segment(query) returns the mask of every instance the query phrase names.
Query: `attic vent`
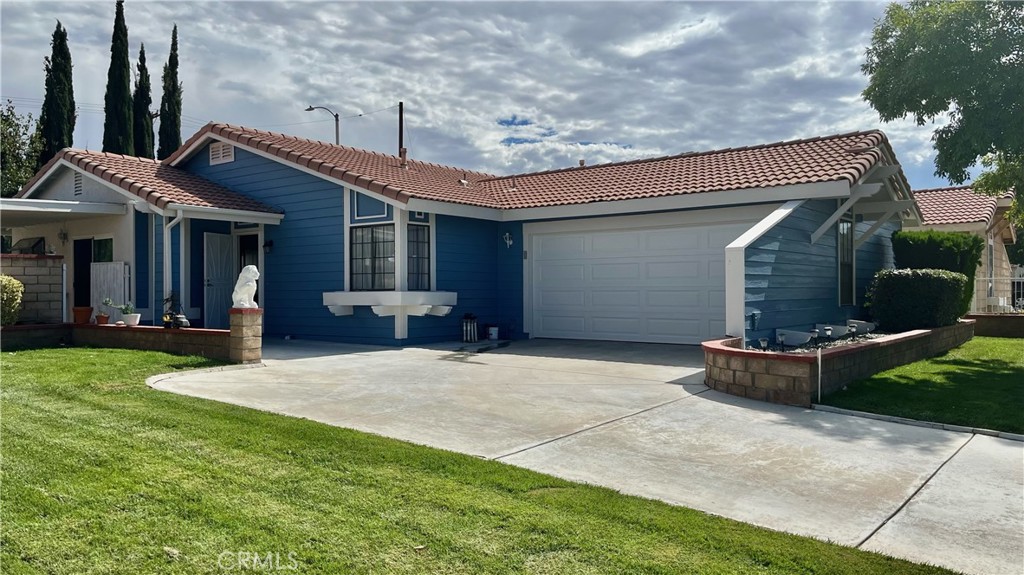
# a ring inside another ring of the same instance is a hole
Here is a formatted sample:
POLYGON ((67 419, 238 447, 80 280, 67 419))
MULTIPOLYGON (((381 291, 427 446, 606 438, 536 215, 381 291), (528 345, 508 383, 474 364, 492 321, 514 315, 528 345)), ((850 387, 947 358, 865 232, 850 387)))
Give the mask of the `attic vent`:
POLYGON ((81 173, 76 172, 74 175, 74 195, 78 196, 82 195, 83 191, 83 178, 81 173))
POLYGON ((210 165, 215 165, 224 163, 233 162, 234 158, 233 149, 233 145, 222 142, 215 142, 210 144, 209 149, 209 161, 210 165))

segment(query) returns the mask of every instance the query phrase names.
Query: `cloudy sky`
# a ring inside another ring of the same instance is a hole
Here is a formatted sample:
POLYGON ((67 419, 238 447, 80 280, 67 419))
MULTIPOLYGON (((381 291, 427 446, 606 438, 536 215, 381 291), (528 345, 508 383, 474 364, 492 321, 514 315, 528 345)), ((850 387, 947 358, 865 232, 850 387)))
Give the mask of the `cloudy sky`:
MULTIPOLYGON (((144 42, 158 107, 161 69, 168 55, 172 23, 179 24, 180 77, 184 85, 183 140, 208 121, 227 122, 333 142, 333 118, 324 111, 305 112, 306 105, 327 106, 340 114, 342 144, 397 153, 397 101, 405 101, 406 144, 414 158, 499 174, 567 167, 584 158, 590 164, 882 128, 889 136, 913 188, 946 185, 933 175, 932 125, 919 127, 908 121, 883 124, 860 96, 867 80, 859 71, 874 21, 883 15, 885 2, 667 2, 363 3, 317 2, 154 2, 127 0, 125 9, 133 62, 144 42)), ((0 92, 23 113, 38 114, 43 95, 43 65, 56 19, 68 28, 79 116, 75 132, 76 147, 101 149, 104 95, 115 2, 1 1, 0 92)))

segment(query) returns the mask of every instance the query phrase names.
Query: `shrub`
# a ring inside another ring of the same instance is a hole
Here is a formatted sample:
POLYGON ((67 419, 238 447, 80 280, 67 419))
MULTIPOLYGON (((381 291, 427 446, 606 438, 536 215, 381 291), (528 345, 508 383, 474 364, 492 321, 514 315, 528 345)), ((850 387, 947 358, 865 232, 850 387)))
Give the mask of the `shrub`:
POLYGON ((877 272, 867 292, 867 306, 875 322, 885 331, 895 332, 952 325, 956 323, 961 314, 962 295, 968 280, 964 274, 937 269, 886 269, 877 272))
POLYGON ((13 277, 6 275, 0 275, 0 325, 6 326, 16 323, 20 312, 24 287, 23 283, 13 277))
POLYGON ((976 271, 985 246, 984 239, 972 234, 960 232, 943 232, 931 230, 927 231, 897 231, 891 236, 896 268, 925 269, 939 269, 964 274, 967 278, 959 310, 959 317, 970 311, 974 292, 976 271))

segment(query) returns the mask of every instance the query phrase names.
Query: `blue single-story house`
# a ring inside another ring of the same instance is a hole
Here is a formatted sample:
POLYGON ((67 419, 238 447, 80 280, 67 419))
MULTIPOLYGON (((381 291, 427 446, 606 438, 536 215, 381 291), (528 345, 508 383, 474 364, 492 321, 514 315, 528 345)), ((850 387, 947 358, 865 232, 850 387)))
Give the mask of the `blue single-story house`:
POLYGON ((874 272, 893 263, 888 236, 905 222, 917 226, 921 217, 887 138, 877 131, 510 176, 497 176, 412 160, 404 149, 394 156, 226 124, 207 124, 164 162, 74 149, 63 150, 23 188, 17 199, 0 201, 5 226, 15 228, 15 238, 38 237, 69 260, 68 306, 97 306, 104 296, 95 275, 138 305, 145 321, 158 321, 168 293, 173 292, 195 326, 225 327, 233 282, 242 266, 255 263, 262 273, 258 301, 264 311, 264 336, 397 345, 460 339, 462 316, 473 313, 481 325, 498 326, 502 338, 539 337, 694 344, 728 334, 754 340, 778 328, 799 328, 861 316, 865 289, 874 272))

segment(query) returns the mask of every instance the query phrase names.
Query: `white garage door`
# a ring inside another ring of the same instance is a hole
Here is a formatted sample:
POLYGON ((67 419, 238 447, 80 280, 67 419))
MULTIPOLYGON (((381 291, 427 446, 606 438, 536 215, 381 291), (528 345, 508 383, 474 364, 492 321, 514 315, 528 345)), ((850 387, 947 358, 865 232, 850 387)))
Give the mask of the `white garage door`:
POLYGON ((724 247, 752 226, 752 222, 734 223, 722 224, 536 234, 532 236, 532 336, 539 337, 694 344, 725 334, 725 286, 724 247))

